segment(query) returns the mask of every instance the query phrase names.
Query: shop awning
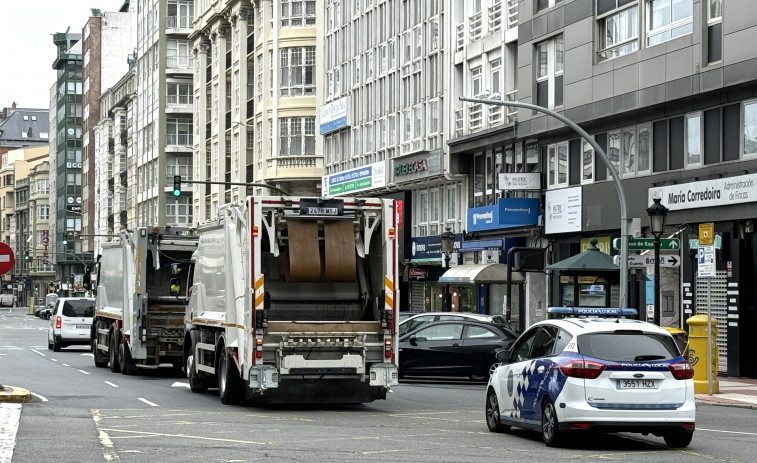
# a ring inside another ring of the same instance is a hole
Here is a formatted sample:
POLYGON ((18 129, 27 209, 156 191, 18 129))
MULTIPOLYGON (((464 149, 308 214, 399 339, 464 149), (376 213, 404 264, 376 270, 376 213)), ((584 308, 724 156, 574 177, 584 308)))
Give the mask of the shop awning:
MULTIPOLYGON (((439 279, 440 282, 475 283, 507 283, 507 265, 503 264, 487 264, 485 265, 461 265, 452 267, 443 274, 439 279)), ((511 274, 513 283, 523 282, 524 280, 520 272, 515 271, 511 274)))

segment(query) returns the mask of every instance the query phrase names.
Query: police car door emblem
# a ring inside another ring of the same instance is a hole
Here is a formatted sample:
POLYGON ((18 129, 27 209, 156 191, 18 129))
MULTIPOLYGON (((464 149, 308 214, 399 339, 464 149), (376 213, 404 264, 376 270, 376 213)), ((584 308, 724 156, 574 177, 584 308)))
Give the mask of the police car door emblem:
POLYGON ((544 372, 545 368, 543 365, 542 365, 538 366, 538 367, 536 371, 540 374, 544 372))
POLYGON ((508 373, 507 382, 507 386, 508 396, 512 396, 513 394, 513 373, 511 369, 508 373))

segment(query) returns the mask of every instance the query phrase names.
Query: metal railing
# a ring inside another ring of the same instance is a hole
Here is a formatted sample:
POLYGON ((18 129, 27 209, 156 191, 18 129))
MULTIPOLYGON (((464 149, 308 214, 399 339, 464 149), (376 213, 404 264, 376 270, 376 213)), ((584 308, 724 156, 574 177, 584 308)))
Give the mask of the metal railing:
POLYGON ((468 110, 468 127, 470 132, 478 130, 483 127, 483 105, 478 103, 474 103, 469 105, 468 110))
POLYGON ((461 108, 454 111, 455 121, 455 133, 456 137, 460 137, 460 136, 464 135, 464 110, 465 109, 461 108))
POLYGON ((483 31, 483 16, 481 12, 479 12, 469 17, 469 40, 474 41, 480 39, 482 35, 483 31))
POLYGON ((166 134, 166 141, 167 145, 192 145, 193 136, 190 134, 166 134))
POLYGON ((166 28, 192 28, 193 26, 192 21, 192 17, 188 16, 167 16, 166 28))
MULTIPOLYGON (((507 123, 512 123, 517 121, 517 108, 510 106, 506 108, 506 113, 507 123)), ((505 101, 509 102, 513 102, 517 101, 517 90, 513 90, 505 94, 505 101)))
POLYGON ((459 52, 463 50, 465 42, 465 24, 461 23, 456 26, 456 51, 459 52))

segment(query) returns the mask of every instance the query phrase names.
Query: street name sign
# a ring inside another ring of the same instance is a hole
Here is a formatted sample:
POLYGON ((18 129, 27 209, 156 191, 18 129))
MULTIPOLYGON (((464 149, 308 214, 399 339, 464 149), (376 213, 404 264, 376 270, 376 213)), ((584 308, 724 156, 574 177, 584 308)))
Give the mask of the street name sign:
MULTIPOLYGON (((628 255, 628 267, 630 268, 651 267, 655 265, 655 260, 654 256, 640 255, 628 255)), ((660 255, 660 267, 665 267, 670 268, 675 267, 679 267, 682 259, 676 255, 660 255)))
MULTIPOLYGON (((653 250, 655 238, 629 238, 628 245, 628 250, 653 250)), ((679 250, 681 246, 679 238, 664 238, 660 240, 661 243, 660 250, 679 250)), ((616 237, 613 241, 613 248, 620 251, 621 243, 621 239, 616 237)))

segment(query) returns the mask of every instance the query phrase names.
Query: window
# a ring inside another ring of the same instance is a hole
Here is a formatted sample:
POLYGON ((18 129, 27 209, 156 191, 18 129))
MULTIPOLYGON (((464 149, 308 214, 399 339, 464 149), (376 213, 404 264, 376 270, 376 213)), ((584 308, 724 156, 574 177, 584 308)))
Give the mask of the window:
POLYGON ((757 100, 752 100, 744 103, 743 130, 743 140, 742 155, 753 155, 757 154, 757 100))
POLYGON ((190 196, 183 196, 175 197, 171 196, 167 197, 166 204, 166 216, 167 222, 177 224, 191 224, 193 219, 192 215, 191 200, 190 196))
POLYGON ((652 46, 692 32, 693 9, 692 0, 649 0, 647 11, 647 45, 652 46))
POLYGON ((295 26, 308 26, 315 25, 316 15, 316 4, 315 0, 281 0, 281 23, 282 27, 295 26))
POLYGON ((168 13, 167 18, 167 27, 172 28, 192 28, 193 14, 193 2, 188 0, 182 1, 176 1, 170 0, 167 4, 167 9, 168 13))
POLYGON ((187 105, 193 103, 192 87, 192 83, 171 83, 170 81, 167 85, 166 100, 167 104, 174 104, 187 105))
POLYGON ((166 143, 169 145, 192 145, 192 118, 166 118, 166 143))
POLYGON ((192 64, 192 50, 191 43, 187 40, 167 40, 166 45, 166 66, 169 68, 189 68, 192 64))
MULTIPOLYGON (((620 172, 619 166, 620 164, 621 142, 621 135, 619 130, 615 130, 608 133, 608 143, 606 151, 607 156, 611 164, 620 175, 620 172)), ((612 178, 609 168, 607 171, 607 178, 612 178)))
POLYGON ((468 326, 465 332, 464 339, 477 339, 496 338, 500 337, 495 333, 487 328, 479 326, 468 326))
POLYGON ((686 115, 686 124, 685 128, 686 132, 685 139, 685 168, 696 167, 701 167, 702 163, 702 120, 701 113, 698 112, 686 115))
POLYGON ((49 220, 49 214, 50 206, 48 205, 38 205, 37 208, 37 220, 42 221, 49 220))
POLYGON ((548 181, 548 188, 554 188, 568 186, 568 142, 563 142, 547 146, 548 181))
POLYGON ((719 62, 722 58, 722 0, 707 0, 707 63, 719 62))
MULTIPOLYGON (((602 5, 608 3, 607 1, 598 0, 597 9, 598 13, 599 33, 599 43, 598 60, 602 61, 620 56, 636 51, 638 48, 638 13, 639 9, 637 4, 619 10, 615 10, 604 16, 599 16, 599 12, 602 5)), ((628 3, 628 0, 616 0, 622 5, 628 3)), ((615 3, 615 0, 613 0, 609 3, 615 3)))
POLYGON ((315 93, 315 47, 297 47, 293 48, 284 48, 280 50, 281 82, 281 96, 311 95, 315 93))
POLYGON ((581 173, 581 183, 584 184, 593 182, 594 178, 594 149, 589 143, 582 139, 582 150, 581 173))
POLYGON ((552 109, 563 105, 563 79, 564 57, 564 43, 563 36, 560 35, 536 45, 536 95, 537 105, 547 108, 552 109))
POLYGON ((279 156, 286 156, 315 155, 315 117, 294 117, 292 118, 282 118, 280 121, 280 137, 279 156))
POLYGON ((539 12, 543 10, 554 6, 562 2, 562 0, 535 0, 535 12, 539 12))
POLYGON ((452 323, 446 323, 433 326, 418 331, 415 336, 418 341, 445 341, 449 340, 460 339, 462 334, 463 326, 462 324, 452 323))
POLYGON ((472 94, 476 97, 482 96, 483 90, 482 69, 480 65, 475 67, 471 68, 471 84, 472 94))

